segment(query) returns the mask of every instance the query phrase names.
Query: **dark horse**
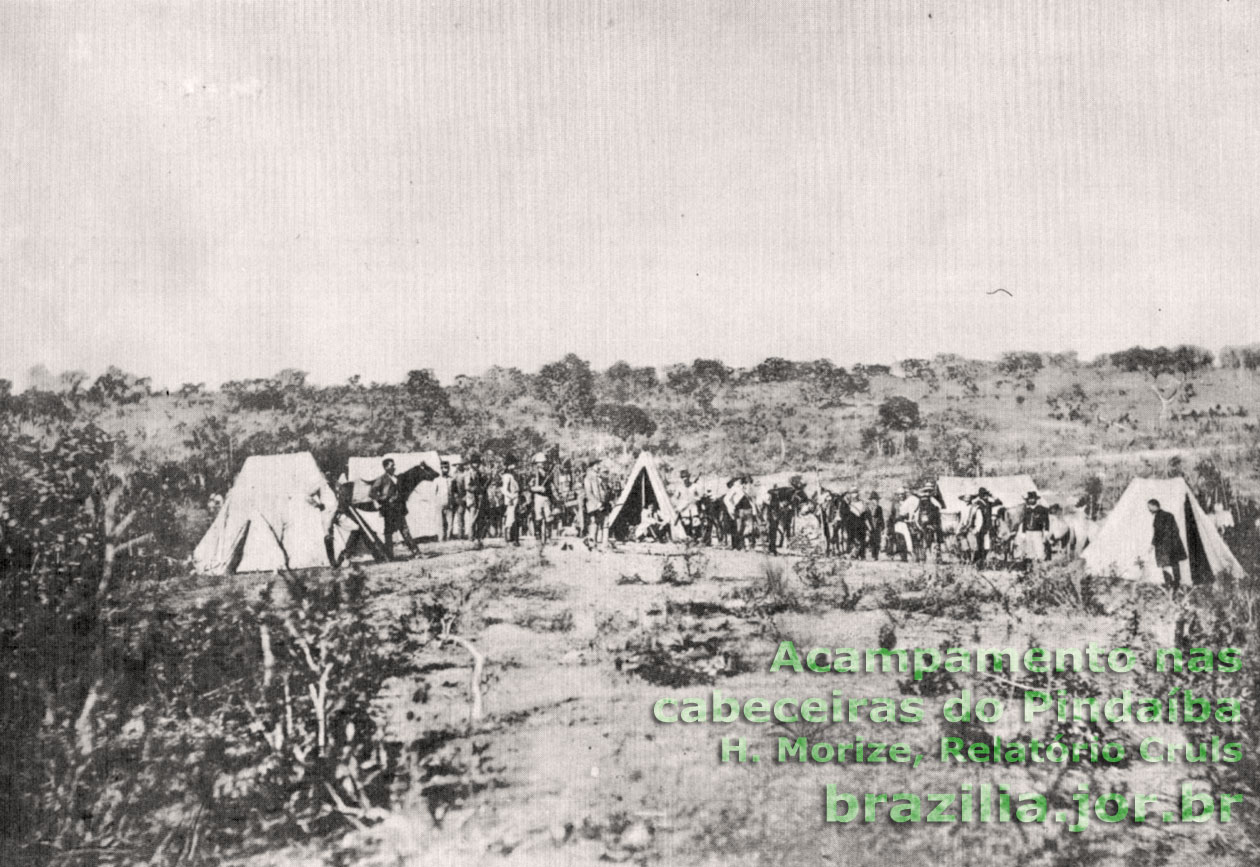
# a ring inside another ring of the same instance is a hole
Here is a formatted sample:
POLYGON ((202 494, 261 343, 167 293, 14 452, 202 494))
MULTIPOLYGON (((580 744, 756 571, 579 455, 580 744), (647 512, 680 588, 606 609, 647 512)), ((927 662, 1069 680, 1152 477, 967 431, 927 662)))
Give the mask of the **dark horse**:
POLYGON ((865 521, 853 509, 847 493, 836 493, 824 489, 819 493, 815 506, 824 538, 826 555, 839 554, 847 556, 865 547, 867 536, 867 527, 865 521))

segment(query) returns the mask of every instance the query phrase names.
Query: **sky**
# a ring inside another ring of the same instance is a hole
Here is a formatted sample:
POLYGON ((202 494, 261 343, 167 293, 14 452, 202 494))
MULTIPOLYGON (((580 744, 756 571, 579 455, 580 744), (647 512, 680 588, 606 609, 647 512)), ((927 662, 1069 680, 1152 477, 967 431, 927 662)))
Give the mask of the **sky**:
POLYGON ((770 356, 870 363, 947 352, 986 358, 1008 349, 1076 350, 1087 356, 1136 344, 1194 343, 1210 347, 1260 341, 1260 5, 1229 0, 949 2, 886 0, 640 0, 232 2, 11 2, 0 4, 0 282, 0 375, 22 383, 33 364, 98 373, 113 364, 171 387, 305 369, 316 382, 401 381, 409 369, 432 368, 443 381, 497 364, 530 370, 572 351, 602 368, 619 359, 652 366, 710 356, 744 366, 770 356))

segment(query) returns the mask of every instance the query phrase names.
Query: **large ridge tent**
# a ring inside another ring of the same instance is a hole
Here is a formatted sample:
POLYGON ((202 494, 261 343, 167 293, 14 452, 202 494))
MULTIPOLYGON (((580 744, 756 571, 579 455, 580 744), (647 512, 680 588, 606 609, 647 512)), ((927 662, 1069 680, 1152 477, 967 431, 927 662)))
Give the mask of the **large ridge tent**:
POLYGON ((193 557, 195 569, 201 573, 223 575, 237 573, 330 566, 330 552, 326 543, 337 509, 337 499, 310 452, 248 457, 214 521, 196 548, 193 557))
MULTIPOLYGON (((368 494, 372 482, 383 474, 383 460, 391 457, 395 462, 395 470, 405 490, 410 489, 407 499, 407 526, 413 538, 441 537, 441 509, 445 504, 437 502, 435 479, 440 473, 441 456, 435 451, 405 453, 392 453, 378 457, 349 457, 345 480, 352 485, 351 502, 357 506, 370 502, 368 494)), ((377 511, 360 508, 359 517, 379 536, 383 533, 384 521, 377 511)))
POLYGON ((944 505, 942 512, 962 515, 966 510, 966 504, 962 502, 961 497, 966 494, 974 494, 983 487, 1001 501, 1004 506, 1011 507, 1022 504, 1028 492, 1039 491, 1032 478, 1026 474, 1007 476, 965 477, 944 476, 938 479, 938 485, 944 505))
POLYGON ((651 452, 643 451, 639 455, 628 475, 621 492, 608 517, 609 535, 613 538, 623 538, 629 535, 640 522, 643 511, 654 504, 669 528, 672 538, 677 541, 686 538, 679 517, 670 497, 656 461, 651 452))
POLYGON ((1163 584, 1162 571, 1156 563, 1153 545, 1153 517, 1148 507, 1148 500, 1157 500, 1163 510, 1172 514, 1176 520, 1183 544, 1189 556, 1181 570, 1196 584, 1207 582, 1220 575, 1245 576, 1244 571, 1191 491, 1182 477, 1167 479, 1133 479, 1083 554, 1088 570, 1095 575, 1112 575, 1131 580, 1163 584))

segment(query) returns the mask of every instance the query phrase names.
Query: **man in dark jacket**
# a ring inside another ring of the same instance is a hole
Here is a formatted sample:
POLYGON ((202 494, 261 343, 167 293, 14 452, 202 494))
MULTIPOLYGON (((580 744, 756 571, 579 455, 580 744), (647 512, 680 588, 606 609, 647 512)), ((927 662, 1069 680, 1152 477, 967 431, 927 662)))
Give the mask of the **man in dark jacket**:
POLYGON ((387 556, 393 560, 393 537, 395 533, 399 534, 413 556, 418 555, 418 548, 409 531, 406 519, 408 512, 400 481, 395 472, 395 461, 387 457, 383 462, 384 474, 372 482, 368 496, 375 502, 384 522, 384 545, 387 556))
POLYGON ((868 504, 865 514, 865 518, 867 535, 866 550, 873 561, 878 559, 881 541, 885 528, 885 518, 883 509, 877 491, 869 491, 868 504))
POLYGON ((1153 515, 1153 534, 1152 543, 1155 553, 1156 563, 1162 569, 1165 585, 1172 590, 1177 590, 1180 585, 1180 563, 1188 558, 1175 517, 1169 512, 1163 510, 1158 500, 1150 499, 1147 506, 1153 515))
POLYGON ((1021 561, 1027 566, 1034 562, 1049 559, 1049 548, 1047 543, 1050 519, 1049 509, 1041 500, 1036 491, 1029 491, 1025 498, 1024 509, 1017 532, 1017 544, 1021 561))

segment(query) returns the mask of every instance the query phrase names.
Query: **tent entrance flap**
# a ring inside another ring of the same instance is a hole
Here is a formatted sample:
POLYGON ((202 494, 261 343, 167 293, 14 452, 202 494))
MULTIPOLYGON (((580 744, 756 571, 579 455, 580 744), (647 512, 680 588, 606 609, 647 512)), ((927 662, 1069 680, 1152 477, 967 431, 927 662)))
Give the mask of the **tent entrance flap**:
POLYGON ((1184 504, 1184 521, 1190 578, 1193 585, 1210 583, 1214 580, 1213 571, 1200 534, 1198 528, 1190 498, 1186 497, 1184 504))

